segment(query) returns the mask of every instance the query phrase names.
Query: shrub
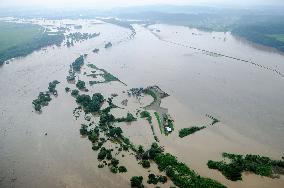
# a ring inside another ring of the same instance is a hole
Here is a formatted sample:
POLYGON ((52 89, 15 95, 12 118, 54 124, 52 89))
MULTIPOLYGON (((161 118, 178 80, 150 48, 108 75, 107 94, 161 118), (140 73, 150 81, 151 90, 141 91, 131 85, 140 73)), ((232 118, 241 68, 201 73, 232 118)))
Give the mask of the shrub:
POLYGON ((179 131, 179 137, 182 138, 189 135, 201 130, 205 128, 205 126, 201 126, 203 127, 196 127, 184 128, 179 131))
POLYGON ((76 87, 81 90, 84 89, 85 89, 85 82, 81 80, 78 80, 77 84, 76 82, 76 87))
POLYGON ((165 176, 159 176, 158 179, 159 182, 163 183, 163 184, 167 182, 167 177, 165 176))
POLYGON ((105 149, 107 148, 102 147, 100 150, 100 152, 98 154, 98 159, 100 160, 104 160, 106 158, 107 154, 111 152, 112 151, 105 149))
POLYGON ((119 166, 118 169, 119 173, 123 173, 127 172, 127 170, 125 166, 119 166))
POLYGON ((115 158, 114 157, 111 161, 111 163, 113 166, 117 166, 119 164, 119 160, 115 158))
POLYGON ((75 97, 78 96, 79 92, 79 91, 75 89, 76 90, 72 90, 71 93, 71 95, 75 97))
POLYGON ((148 175, 148 179, 147 183, 150 184, 155 184, 155 186, 158 182, 158 178, 154 175, 156 174, 150 174, 148 175))
POLYGON ((83 124, 81 124, 80 133, 82 135, 87 135, 88 134, 87 125, 83 124))
POLYGON ((117 173, 118 172, 118 168, 115 166, 111 166, 110 169, 112 173, 117 173))
POLYGON ((131 185, 131 187, 143 188, 145 186, 142 184, 143 178, 142 176, 134 176, 130 179, 131 185))
POLYGON ((142 164, 143 168, 149 168, 150 166, 150 162, 147 160, 142 160, 142 164))

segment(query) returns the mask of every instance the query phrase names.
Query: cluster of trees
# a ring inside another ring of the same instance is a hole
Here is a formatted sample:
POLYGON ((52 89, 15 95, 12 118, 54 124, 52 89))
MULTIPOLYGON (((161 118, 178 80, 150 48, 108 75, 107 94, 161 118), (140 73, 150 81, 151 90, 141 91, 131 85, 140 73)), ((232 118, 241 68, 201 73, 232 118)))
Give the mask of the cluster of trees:
POLYGON ((148 175, 148 179, 147 183, 150 184, 155 184, 155 185, 160 182, 160 183, 164 183, 163 184, 167 182, 167 177, 165 176, 161 176, 157 175, 156 177, 156 175, 151 173, 151 174, 148 175))
POLYGON ((85 83, 84 81, 80 80, 78 80, 77 84, 76 82, 76 87, 81 90, 86 88, 85 83))
POLYGON ((273 169, 282 169, 278 172, 284 174, 284 161, 282 160, 271 160, 270 158, 257 155, 253 155, 249 154, 244 156, 242 155, 231 154, 227 153, 223 153, 223 157, 228 159, 231 161, 228 163, 224 161, 215 161, 209 160, 207 164, 210 169, 216 169, 220 171, 225 177, 233 181, 242 180, 242 172, 247 171, 252 172, 258 175, 270 177, 277 172, 273 169))
POLYGON ((183 128, 180 130, 179 131, 179 137, 182 138, 194 133, 203 129, 207 127, 203 126, 201 127, 197 127, 183 128))
POLYGON ((149 112, 147 111, 143 111, 140 113, 140 117, 142 118, 146 118, 150 125, 151 123, 152 125, 152 118, 149 112))
POLYGON ((132 114, 128 112, 126 117, 118 118, 116 118, 116 121, 119 122, 130 122, 135 121, 138 119, 134 117, 133 114, 132 114))
POLYGON ((51 82, 50 81, 48 88, 48 92, 40 92, 37 99, 33 100, 32 104, 34 105, 34 109, 39 112, 41 111, 41 109, 43 106, 47 106, 52 99, 51 100, 50 93, 51 93, 55 95, 57 95, 56 85, 60 83, 59 81, 55 80, 51 82))
POLYGON ((105 44, 105 48, 109 48, 112 47, 112 43, 110 42, 109 42, 105 44))
POLYGON ((142 160, 141 165, 142 163, 143 168, 149 168, 150 167, 150 163, 149 160, 142 160))
POLYGON ((143 177, 141 176, 134 176, 130 179, 131 185, 131 187, 142 188, 144 188, 143 181, 143 177))
POLYGON ((57 94, 56 85, 60 83, 59 81, 55 80, 51 82, 50 81, 48 88, 49 92, 55 94, 57 94))
POLYGON ((81 56, 77 58, 71 65, 74 71, 80 71, 82 66, 83 66, 84 62, 84 56, 83 55, 79 55, 81 56))
POLYGON ((119 162, 120 161, 114 158, 112 159, 110 165, 111 163, 110 171, 111 169, 111 172, 115 173, 120 172, 118 173, 123 173, 127 172, 127 170, 125 166, 118 166, 119 162))
POLYGON ((70 91, 70 88, 69 87, 65 87, 65 91, 68 92, 70 91))
POLYGON ((75 97, 77 97, 79 95, 79 91, 76 89, 75 89, 71 91, 71 95, 75 97))
POLYGON ((113 127, 109 129, 109 136, 115 138, 121 137, 123 132, 121 128, 119 127, 113 127))
POLYGON ((137 156, 138 159, 149 160, 154 160, 156 156, 157 156, 163 152, 163 150, 157 143, 153 143, 150 148, 149 150, 148 148, 148 150, 144 152, 144 150, 138 149, 137 156))
POLYGON ((98 47, 97 49, 96 47, 93 51, 93 53, 98 53, 99 51, 98 47))
POLYGON ((90 96, 85 94, 79 95, 76 98, 76 102, 81 105, 84 109, 85 112, 87 113, 91 112, 92 113, 97 112, 99 111, 104 100, 104 97, 99 93, 95 93, 91 98, 90 96))
POLYGON ((226 187, 216 181, 211 179, 202 177, 197 174, 187 166, 183 163, 179 162, 176 158, 176 157, 168 153, 164 154, 165 153, 160 153, 160 154, 156 156, 154 160, 158 166, 159 170, 164 171, 165 171, 167 176, 171 179, 176 186, 184 188, 190 187, 201 188, 207 187, 214 188, 224 188, 226 187))
MULTIPOLYGON (((75 40, 76 43, 77 42, 82 41, 96 37, 100 35, 100 33, 96 33, 90 34, 91 33, 86 33, 74 32, 76 33, 71 33, 66 36, 67 40, 68 43, 69 41, 69 45, 72 44, 73 46, 75 40)), ((68 47, 68 44, 67 45, 68 47)))
POLYGON ((109 149, 105 149, 107 148, 103 147, 99 150, 101 151, 99 152, 97 157, 100 161, 105 159, 112 160, 113 158, 112 157, 111 150, 109 149))
POLYGON ((88 134, 88 126, 84 124, 81 124, 80 133, 80 134, 84 136, 88 134))
POLYGON ((39 112, 40 112, 42 107, 45 106, 49 105, 48 104, 51 100, 50 94, 48 93, 40 92, 37 99, 33 100, 32 104, 34 105, 34 109, 39 112))

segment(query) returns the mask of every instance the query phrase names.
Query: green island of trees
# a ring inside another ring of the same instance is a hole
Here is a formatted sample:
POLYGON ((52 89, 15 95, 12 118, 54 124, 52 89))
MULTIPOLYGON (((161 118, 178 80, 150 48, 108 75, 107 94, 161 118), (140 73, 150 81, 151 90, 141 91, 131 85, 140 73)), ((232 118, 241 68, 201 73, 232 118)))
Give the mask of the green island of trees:
POLYGON ((160 171, 165 171, 167 176, 171 179, 176 186, 183 188, 193 187, 196 188, 202 188, 206 187, 215 188, 224 188, 225 186, 212 179, 202 177, 197 174, 183 163, 179 162, 176 158, 176 157, 168 153, 164 154, 165 153, 159 153, 159 154, 155 156, 154 160, 157 164, 160 171))
POLYGON ((55 80, 51 82, 50 81, 48 88, 49 92, 55 95, 57 95, 56 85, 60 83, 59 81, 55 80))
POLYGON ((80 55, 71 65, 74 71, 80 71, 82 66, 83 66, 84 62, 84 56, 82 55, 80 55))
POLYGON ((47 106, 51 100, 50 94, 48 93, 40 92, 37 99, 33 100, 32 104, 34 105, 34 109, 39 112, 40 112, 42 107, 45 106, 47 106))
POLYGON ((270 177, 275 178, 277 174, 284 174, 284 160, 273 160, 267 157, 260 156, 258 155, 254 155, 248 154, 244 156, 235 154, 223 153, 222 156, 230 160, 230 162, 222 161, 215 161, 209 160, 207 164, 210 169, 216 169, 220 171, 226 178, 231 180, 233 181, 242 180, 242 174, 240 173, 247 171, 252 172, 258 175, 270 177))
POLYGON ((178 161, 175 156, 172 155, 168 153, 164 154, 164 149, 157 144, 158 143, 153 143, 150 148, 146 151, 143 152, 139 150, 135 150, 137 156, 136 157, 137 159, 146 160, 151 160, 155 162, 158 166, 158 169, 162 172, 166 172, 166 174, 172 181, 176 186, 183 188, 193 187, 196 188, 202 188, 206 187, 215 188, 224 188, 226 187, 216 181, 211 179, 202 177, 197 174, 187 166, 183 163, 178 161))
POLYGON ((46 92, 40 92, 37 99, 33 100, 32 104, 34 105, 34 109, 39 112, 40 112, 42 107, 45 106, 47 106, 52 99, 50 96, 50 93, 54 94, 52 95, 57 95, 56 85, 60 83, 59 81, 55 80, 51 82, 50 82, 48 87, 48 91, 46 92))
POLYGON ((201 127, 197 127, 183 128, 180 130, 179 131, 179 137, 182 138, 187 136, 191 134, 195 134, 194 133, 203 129, 207 127, 203 126, 201 127))
POLYGON ((81 90, 85 89, 86 87, 85 82, 81 80, 78 80, 77 84, 76 82, 76 87, 81 90))
POLYGON ((81 105, 86 113, 90 113, 88 112, 94 113, 99 111, 104 100, 104 98, 100 93, 96 93, 91 97, 88 95, 83 94, 76 97, 76 102, 81 105))

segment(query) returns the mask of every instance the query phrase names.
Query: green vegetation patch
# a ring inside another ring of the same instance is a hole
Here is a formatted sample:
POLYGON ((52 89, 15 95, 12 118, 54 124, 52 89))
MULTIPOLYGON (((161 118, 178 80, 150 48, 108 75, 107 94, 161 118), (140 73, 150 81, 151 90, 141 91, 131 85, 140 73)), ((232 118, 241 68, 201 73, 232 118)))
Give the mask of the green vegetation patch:
POLYGON ((159 115, 158 112, 154 112, 154 114, 157 120, 159 127, 159 128, 161 132, 161 134, 164 134, 164 128, 159 115))
POLYGON ((242 155, 231 154, 227 153, 223 153, 222 156, 230 160, 230 162, 222 161, 214 161, 210 160, 207 164, 210 169, 216 169, 220 171, 226 178, 231 180, 233 181, 242 180, 242 172, 247 171, 254 173, 258 175, 270 177, 275 177, 276 174, 284 174, 284 161, 282 160, 273 160, 267 157, 265 157, 257 155, 253 155, 249 154, 244 156, 242 155))
POLYGON ((144 186, 142 182, 143 182, 143 177, 141 176, 134 176, 130 179, 131 185, 131 187, 143 188, 144 186))
POLYGON ((102 76, 104 79, 104 81, 89 81, 90 86, 91 85, 98 84, 106 83, 110 82, 115 81, 121 82, 122 84, 127 85, 121 81, 116 77, 112 75, 112 74, 108 72, 104 69, 101 69, 96 66, 93 64, 88 64, 89 67, 96 70, 103 72, 101 73, 97 73, 93 72, 92 74, 86 75, 88 76, 92 76, 90 77, 96 78, 98 76, 102 76))
POLYGON ((36 50, 38 50, 44 47, 52 45, 61 45, 61 44, 65 37, 62 33, 53 33, 52 35, 47 32, 44 32, 44 28, 38 25, 28 24, 17 23, 5 22, 0 22, 0 65, 4 63, 5 61, 16 57, 25 56, 31 53, 36 50))
POLYGON ((76 87, 81 90, 86 88, 85 82, 81 80, 78 80, 77 84, 76 82, 76 87))
POLYGON ((48 93, 40 92, 37 99, 33 100, 32 104, 34 105, 34 109, 39 112, 40 112, 42 107, 45 106, 47 106, 51 100, 50 94, 48 93))
MULTIPOLYGON (((94 113, 99 111, 104 100, 104 98, 100 93, 96 93, 91 97, 88 95, 83 94, 76 97, 76 102, 81 105, 86 113, 90 113, 88 112, 94 113)), ((71 94, 72 94, 74 90, 73 90, 71 94)))
POLYGON ((148 179, 147 183, 149 184, 153 184, 155 185, 160 182, 160 183, 164 183, 163 184, 167 182, 167 177, 165 176, 161 176, 157 175, 157 176, 154 174, 152 173, 148 175, 148 179))
POLYGON ((48 88, 49 92, 54 94, 57 95, 56 85, 60 83, 59 81, 55 80, 51 82, 50 81, 48 88))
POLYGON ((82 66, 84 65, 84 57, 85 56, 81 55, 77 58, 76 59, 71 65, 74 71, 80 71, 82 66))
POLYGON ((51 82, 50 82, 48 87, 48 91, 46 92, 40 92, 37 99, 33 100, 32 104, 34 105, 34 109, 39 112, 40 112, 42 107, 45 106, 47 106, 52 99, 51 100, 50 93, 54 94, 52 95, 57 95, 56 85, 60 83, 59 81, 55 80, 51 82))
POLYGON ((128 112, 126 117, 118 118, 116 118, 116 121, 119 122, 128 122, 137 121, 137 118, 134 117, 133 114, 132 114, 128 112))
POLYGON ((201 127, 196 127, 184 128, 179 131, 179 137, 182 138, 187 136, 191 134, 195 134, 194 133, 203 129, 207 127, 203 126, 201 127))
POLYGON ((158 142, 159 141, 157 136, 156 135, 155 130, 154 132, 154 127, 152 122, 152 118, 151 114, 147 111, 143 111, 141 112, 140 113, 140 117, 143 118, 147 118, 145 119, 149 122, 152 132, 153 135, 155 140, 158 142))
POLYGON ((179 162, 176 158, 176 157, 168 153, 164 154, 165 153, 160 153, 155 157, 154 161, 157 163, 159 170, 164 171, 165 171, 167 176, 171 179, 176 186, 183 188, 193 187, 196 188, 203 188, 207 187, 214 188, 224 188, 225 186, 212 179, 202 177, 197 174, 187 166, 183 163, 179 162))
POLYGON ((174 131, 174 123, 173 123, 174 121, 170 118, 169 114, 163 114, 163 126, 162 126, 164 130, 165 135, 168 135, 174 131))

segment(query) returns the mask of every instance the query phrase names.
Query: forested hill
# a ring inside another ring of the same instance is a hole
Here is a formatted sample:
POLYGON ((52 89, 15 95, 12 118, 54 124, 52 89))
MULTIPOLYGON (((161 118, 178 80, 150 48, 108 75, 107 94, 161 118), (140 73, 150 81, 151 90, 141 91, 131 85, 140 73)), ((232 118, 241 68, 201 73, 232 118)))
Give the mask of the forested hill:
POLYGON ((147 10, 139 8, 140 11, 124 11, 126 10, 116 11, 116 16, 125 19, 134 19, 147 20, 156 23, 162 23, 187 26, 207 31, 216 31, 225 32, 229 31, 236 36, 242 37, 252 42, 271 47, 284 52, 284 8, 272 8, 271 7, 265 8, 261 7, 249 9, 220 8, 196 7, 196 10, 192 7, 187 9, 185 8, 178 9, 176 6, 174 9, 166 8, 160 9, 151 7, 153 8, 147 10))

